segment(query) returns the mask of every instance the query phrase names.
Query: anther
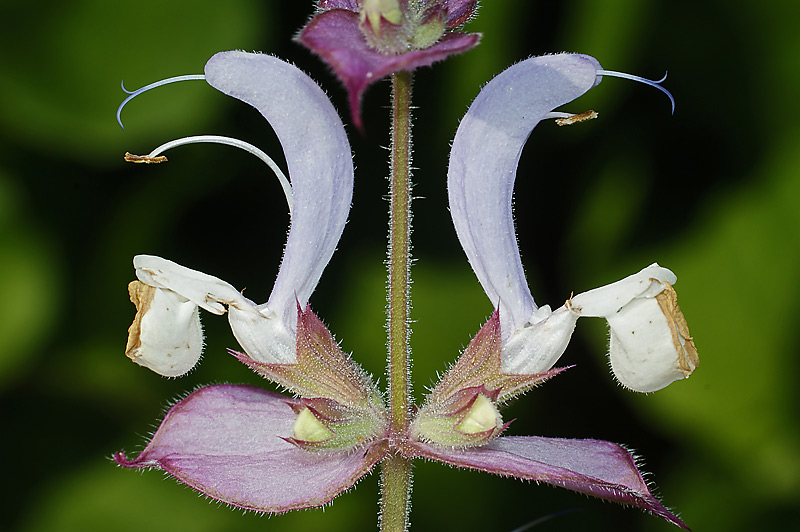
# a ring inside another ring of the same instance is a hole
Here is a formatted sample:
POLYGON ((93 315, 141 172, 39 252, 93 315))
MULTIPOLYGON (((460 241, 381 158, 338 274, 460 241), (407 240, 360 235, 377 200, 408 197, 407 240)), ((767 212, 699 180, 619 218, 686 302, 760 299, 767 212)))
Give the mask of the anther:
POLYGON ((128 152, 126 152, 124 156, 124 161, 140 164, 142 163, 147 164, 156 164, 167 161, 167 158, 164 156, 155 156, 157 157, 135 155, 128 152))
POLYGON ((584 112, 576 114, 561 112, 551 112, 544 116, 543 119, 555 119, 556 124, 560 126, 565 126, 583 122, 598 118, 598 113, 592 109, 584 112))

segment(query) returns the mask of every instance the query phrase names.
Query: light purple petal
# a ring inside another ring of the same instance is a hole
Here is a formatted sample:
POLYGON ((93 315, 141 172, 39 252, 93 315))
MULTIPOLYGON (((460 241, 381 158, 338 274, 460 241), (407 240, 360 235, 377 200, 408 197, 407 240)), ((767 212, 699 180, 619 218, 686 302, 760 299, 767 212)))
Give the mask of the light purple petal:
POLYGON ((359 14, 341 9, 324 12, 314 17, 297 37, 299 41, 318 55, 331 66, 348 91, 350 108, 353 121, 360 129, 361 123, 359 108, 362 94, 369 85, 396 71, 410 70, 442 60, 450 55, 467 51, 476 45, 481 37, 477 34, 449 34, 430 48, 399 54, 384 54, 369 47, 359 27, 359 14))
MULTIPOLYGON (((573 54, 559 54, 532 58, 512 66, 489 82, 478 95, 460 124, 452 146, 448 176, 450 209, 459 239, 479 280, 492 303, 499 306, 504 340, 529 321, 536 307, 526 282, 517 244, 512 213, 512 196, 518 162, 523 146, 535 125, 552 110, 580 96, 596 84, 598 62, 589 56, 573 54)), ((542 227, 552 222, 543 220, 542 227)))
POLYGON ((403 452, 408 456, 421 456, 459 467, 475 469, 495 474, 542 482, 605 499, 641 508, 683 528, 689 529, 680 519, 671 513, 652 495, 638 470, 630 453, 620 446, 610 442, 588 439, 569 439, 534 437, 510 437, 499 437, 486 446, 461 450, 437 447, 420 443, 412 443, 403 452))
POLYGON ((477 8, 478 4, 477 0, 445 0, 444 4, 447 9, 446 24, 446 28, 453 28, 461 25, 467 22, 474 13, 477 8))
POLYGON ((349 212, 353 186, 353 166, 350 146, 339 116, 325 94, 314 81, 294 66, 271 56, 234 51, 218 53, 209 60, 205 68, 206 81, 222 92, 247 103, 258 109, 271 125, 283 147, 293 190, 294 204, 290 229, 279 273, 267 305, 270 310, 276 312, 290 331, 295 329, 297 303, 305 307, 340 238, 349 212))
POLYGON ((290 406, 295 400, 259 388, 247 386, 220 385, 201 388, 174 406, 169 412, 149 444, 135 460, 128 460, 122 452, 116 454, 115 459, 120 465, 133 468, 156 468, 164 470, 186 484, 217 500, 246 509, 274 513, 325 504, 365 475, 383 455, 383 445, 379 443, 351 453, 336 453, 324 454, 305 451, 282 439, 292 437, 292 430, 296 415, 290 406))

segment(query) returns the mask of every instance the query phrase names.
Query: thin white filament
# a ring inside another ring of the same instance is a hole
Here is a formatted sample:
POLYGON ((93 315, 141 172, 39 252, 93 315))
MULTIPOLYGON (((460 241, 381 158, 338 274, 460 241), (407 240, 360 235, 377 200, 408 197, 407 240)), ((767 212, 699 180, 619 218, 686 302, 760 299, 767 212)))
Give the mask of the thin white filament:
POLYGON ((542 120, 552 119, 567 118, 574 116, 574 114, 570 113, 553 111, 553 112, 548 113, 542 117, 542 120))
POLYGON ((124 86, 124 80, 121 84, 122 90, 130 95, 126 98, 125 98, 118 108, 116 115, 119 125, 124 129, 121 119, 121 111, 127 103, 135 97, 149 90, 165 85, 181 81, 196 80, 205 80, 205 76, 201 74, 194 75, 184 75, 161 80, 150 84, 133 91, 128 91, 124 86))
POLYGON ((672 114, 674 114, 675 108, 675 101, 671 93, 667 89, 659 84, 667 79, 667 74, 661 79, 656 81, 618 71, 601 70, 597 70, 597 75, 601 77, 604 76, 616 77, 640 82, 656 88, 666 94, 670 100, 672 108, 672 114))
POLYGON ((199 143, 216 143, 236 147, 248 152, 257 157, 269 166, 276 176, 282 188, 287 201, 290 215, 293 207, 293 191, 290 183, 282 171, 273 160, 264 152, 251 144, 241 140, 229 137, 214 135, 196 135, 182 138, 170 141, 154 149, 147 157, 154 158, 170 149, 183 145, 199 143))

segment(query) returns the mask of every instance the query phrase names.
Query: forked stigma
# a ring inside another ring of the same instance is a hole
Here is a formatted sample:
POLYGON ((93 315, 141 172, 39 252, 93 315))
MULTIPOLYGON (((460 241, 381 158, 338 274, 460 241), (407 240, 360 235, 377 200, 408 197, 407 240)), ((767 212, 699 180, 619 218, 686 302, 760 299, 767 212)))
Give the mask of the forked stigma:
POLYGON ((121 84, 122 91, 130 95, 126 98, 125 98, 118 108, 116 115, 119 125, 124 129, 121 119, 121 111, 127 103, 135 97, 149 90, 165 85, 181 81, 196 80, 205 80, 205 75, 200 74, 198 75, 184 75, 170 78, 158 81, 145 86, 133 91, 127 90, 124 85, 124 80, 121 84))
POLYGON ((675 111, 675 102, 674 98, 670 92, 659 84, 667 79, 667 72, 662 79, 656 81, 647 79, 642 77, 617 71, 605 70, 600 69, 596 71, 597 75, 601 77, 604 76, 616 77, 640 82, 654 87, 664 93, 670 99, 673 115, 675 111))

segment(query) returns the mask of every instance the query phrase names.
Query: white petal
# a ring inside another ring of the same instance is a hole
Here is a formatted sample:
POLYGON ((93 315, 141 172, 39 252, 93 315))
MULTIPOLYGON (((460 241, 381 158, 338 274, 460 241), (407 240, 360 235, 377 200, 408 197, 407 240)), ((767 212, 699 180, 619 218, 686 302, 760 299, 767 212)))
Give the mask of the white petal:
POLYGON ((654 264, 635 274, 614 283, 572 297, 567 306, 582 317, 603 317, 607 319, 610 329, 609 355, 613 372, 621 384, 635 391, 650 392, 658 390, 677 380, 687 378, 698 365, 698 355, 684 318, 677 304, 677 296, 671 286, 678 279, 671 271, 654 264))
POLYGON ((686 341, 692 339, 675 340, 676 325, 671 316, 666 315, 656 298, 641 299, 636 298, 608 319, 610 330, 610 357, 612 370, 621 384, 633 390, 641 392, 652 392, 663 388, 675 381, 688 377, 697 365, 696 350, 693 356, 687 353, 686 341))
POLYGON ((654 263, 639 272, 614 283, 585 292, 571 298, 569 303, 572 309, 581 316, 590 317, 609 317, 636 297, 653 297, 664 289, 664 283, 674 284, 678 279, 671 271, 654 263))
POLYGON ((137 315, 129 330, 129 336, 126 354, 131 360, 164 376, 177 377, 189 371, 197 362, 201 355, 203 344, 203 336, 196 304, 172 291, 154 287, 135 281, 129 285, 130 296, 137 308, 137 315))
POLYGON ((133 261, 137 276, 145 284, 156 287, 170 290, 193 302, 197 305, 214 314, 221 315, 226 311, 224 305, 230 305, 245 308, 255 309, 255 305, 244 297, 231 285, 213 276, 180 265, 160 257, 147 255, 137 255, 133 261))
POLYGON ((280 316, 264 308, 260 314, 231 307, 229 311, 229 321, 234 335, 241 346, 250 358, 257 361, 267 363, 291 364, 297 362, 295 333, 288 330, 280 316))
MULTIPOLYGON (((144 283, 174 293, 215 314, 224 314, 228 305, 229 320, 233 334, 246 353, 255 360, 267 363, 296 363, 294 327, 290 330, 284 322, 283 316, 263 305, 258 306, 243 296, 231 285, 215 277, 180 265, 160 257, 140 255, 134 258, 138 278, 144 283)), ((295 309, 294 326, 297 319, 295 309)))
POLYGON ((516 374, 529 374, 549 371, 564 352, 569 342, 579 315, 563 306, 551 313, 548 305, 539 308, 535 316, 547 315, 534 324, 523 327, 515 331, 502 347, 502 358, 501 367, 504 372, 516 374))

